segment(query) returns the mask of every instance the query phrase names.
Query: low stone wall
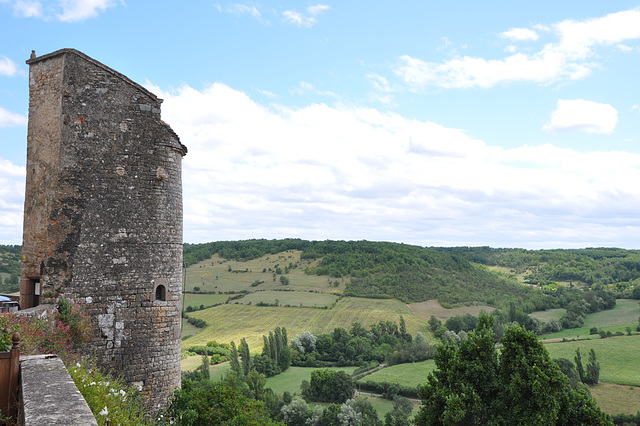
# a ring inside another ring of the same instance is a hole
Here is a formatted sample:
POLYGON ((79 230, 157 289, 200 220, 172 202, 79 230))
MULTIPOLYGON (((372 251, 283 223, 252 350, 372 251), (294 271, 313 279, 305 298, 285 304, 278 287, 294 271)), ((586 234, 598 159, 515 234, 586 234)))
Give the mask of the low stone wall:
POLYGON ((21 409, 20 424, 27 426, 54 425, 97 425, 97 421, 75 384, 61 360, 55 355, 21 356, 21 374, 20 387, 21 409))

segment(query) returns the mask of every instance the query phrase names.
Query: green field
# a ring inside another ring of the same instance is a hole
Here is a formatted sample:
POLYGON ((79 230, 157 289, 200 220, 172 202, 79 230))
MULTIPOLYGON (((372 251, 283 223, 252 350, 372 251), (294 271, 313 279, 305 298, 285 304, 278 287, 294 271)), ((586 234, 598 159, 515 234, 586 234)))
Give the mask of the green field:
MULTIPOLYGON (((293 396, 294 393, 300 394, 300 385, 303 380, 310 380, 311 372, 320 368, 304 367, 289 367, 286 371, 273 377, 267 378, 266 388, 271 388, 276 394, 281 395, 286 391, 290 392, 293 396)), ((330 367, 329 370, 344 371, 348 374, 351 374, 357 367, 330 367)))
POLYGON ((182 338, 184 339, 190 336, 192 336, 198 333, 201 329, 198 328, 188 323, 187 320, 183 319, 182 322, 182 338))
POLYGON ((546 343, 545 346, 552 358, 566 358, 573 361, 576 349, 580 347, 583 363, 586 369, 589 351, 593 348, 601 367, 600 374, 600 381, 603 382, 624 385, 640 386, 640 370, 638 366, 640 362, 640 335, 636 334, 632 336, 613 337, 604 339, 597 339, 578 341, 569 341, 558 343, 546 343))
POLYGON ((635 414, 640 411, 640 387, 623 386, 614 384, 605 383, 601 383, 589 389, 592 395, 596 400, 601 409, 611 415, 622 414, 635 414))
POLYGON ((396 365, 384 368, 361 379, 362 382, 370 381, 375 382, 382 382, 397 383, 407 387, 416 387, 425 383, 429 373, 435 369, 435 364, 434 359, 420 362, 396 365))
POLYGON ((318 260, 300 260, 300 251, 289 250, 289 251, 273 255, 268 255, 245 262, 222 259, 216 254, 212 258, 190 266, 186 271, 186 281, 185 288, 192 292, 194 287, 199 287, 201 292, 221 292, 225 293, 242 291, 271 290, 283 287, 276 272, 277 267, 281 268, 283 273, 290 281, 290 286, 300 290, 313 290, 327 293, 340 292, 344 289, 344 280, 340 279, 338 288, 332 285, 335 280, 326 276, 308 275, 304 272, 307 267, 317 266, 318 260), (263 282, 252 288, 251 283, 263 282), (289 272, 285 273, 284 268, 291 266, 289 272))
POLYGON ((359 322, 366 327, 382 320, 399 321, 400 315, 404 317, 408 333, 414 334, 419 331, 426 333, 427 323, 413 314, 406 304, 394 299, 342 298, 333 309, 322 309, 291 307, 260 307, 253 305, 227 304, 191 313, 190 316, 205 320, 208 326, 196 335, 183 340, 183 349, 196 345, 205 345, 208 341, 215 340, 221 343, 238 342, 244 337, 254 353, 262 350, 263 342, 262 337, 277 327, 286 327, 290 339, 306 331, 316 334, 329 333, 338 327, 350 329, 352 323, 359 322))
MULTIPOLYGON (((355 398, 358 399, 364 399, 370 402, 377 412, 380 420, 384 420, 384 416, 393 409, 393 401, 389 400, 380 397, 365 395, 360 395, 355 398)), ((412 401, 414 406, 413 408, 412 415, 417 414, 420 406, 420 402, 412 401)))
POLYGON ((229 294, 207 294, 189 293, 184 294, 183 307, 191 306, 198 307, 203 304, 206 307, 226 302, 229 297, 229 294))
POLYGON ((551 309, 544 311, 539 311, 531 313, 531 316, 541 321, 548 322, 552 320, 559 320, 563 317, 565 313, 565 309, 561 308, 551 309))
POLYGON ((323 293, 317 293, 305 291, 256 291, 236 301, 242 304, 256 304, 260 302, 270 304, 278 304, 279 306, 310 307, 322 307, 329 306, 339 300, 339 296, 323 293))
POLYGON ((589 339, 599 339, 600 335, 591 335, 589 330, 593 327, 614 333, 619 331, 625 333, 627 327, 631 327, 634 332, 637 325, 640 314, 640 307, 637 300, 629 299, 618 299, 615 308, 587 315, 584 327, 572 329, 568 329, 542 336, 542 339, 572 338, 589 339))

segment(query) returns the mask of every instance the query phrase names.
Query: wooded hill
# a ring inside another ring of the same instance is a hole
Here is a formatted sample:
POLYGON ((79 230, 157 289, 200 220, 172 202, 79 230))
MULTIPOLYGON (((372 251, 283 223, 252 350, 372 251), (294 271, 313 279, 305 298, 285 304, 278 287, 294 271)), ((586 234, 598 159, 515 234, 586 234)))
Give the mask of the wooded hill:
POLYGON ((297 239, 278 240, 251 240, 207 243, 203 244, 185 244, 184 259, 187 266, 209 258, 215 254, 228 260, 246 261, 270 254, 275 254, 290 250, 301 250, 301 259, 321 259, 315 267, 307 268, 306 273, 348 279, 343 295, 373 298, 396 298, 407 303, 436 299, 445 307, 464 304, 483 303, 507 310, 512 301, 527 312, 566 306, 577 297, 576 291, 571 291, 571 286, 557 286, 556 282, 567 281, 593 287, 601 292, 606 290, 628 292, 640 277, 640 251, 615 249, 547 250, 495 249, 484 247, 433 248, 386 242, 354 241, 309 241, 297 239), (510 269, 513 274, 493 271, 487 266, 501 266, 510 269), (524 273, 526 282, 533 285, 520 285, 515 278, 517 273, 524 273), (534 286, 545 286, 542 291, 534 286))

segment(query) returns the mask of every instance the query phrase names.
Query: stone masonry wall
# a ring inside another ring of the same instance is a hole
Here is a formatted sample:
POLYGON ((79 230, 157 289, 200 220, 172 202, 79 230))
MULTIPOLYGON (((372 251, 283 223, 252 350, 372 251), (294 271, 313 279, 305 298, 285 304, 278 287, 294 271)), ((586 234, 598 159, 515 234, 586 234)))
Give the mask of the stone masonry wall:
MULTIPOLYGON (((182 221, 181 158, 187 152, 174 132, 160 118, 160 99, 124 76, 75 50, 66 49, 30 61, 30 96, 40 96, 38 75, 60 69, 60 87, 43 92, 43 96, 59 97, 59 115, 47 112, 60 130, 60 134, 43 141, 34 139, 50 124, 40 120, 44 113, 39 101, 30 101, 29 146, 54 145, 51 141, 60 140, 46 170, 47 179, 39 179, 35 172, 27 177, 27 204, 42 198, 42 207, 25 210, 25 229, 35 229, 25 233, 23 274, 41 269, 42 292, 64 293, 85 304, 96 326, 95 337, 87 352, 96 355, 100 363, 139 386, 150 404, 161 405, 174 388, 180 385, 180 340, 182 269, 182 221)), ((34 164, 45 163, 46 150, 40 150, 27 160, 34 164)))

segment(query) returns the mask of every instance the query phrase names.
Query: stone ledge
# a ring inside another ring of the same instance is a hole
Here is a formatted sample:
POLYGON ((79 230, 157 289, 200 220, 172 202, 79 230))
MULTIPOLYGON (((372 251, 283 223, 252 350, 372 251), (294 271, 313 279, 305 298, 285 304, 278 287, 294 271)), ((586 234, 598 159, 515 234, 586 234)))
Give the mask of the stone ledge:
POLYGON ((20 386, 21 398, 22 422, 25 426, 48 425, 97 425, 97 422, 86 402, 80 393, 61 360, 55 355, 21 356, 21 381, 20 386))

